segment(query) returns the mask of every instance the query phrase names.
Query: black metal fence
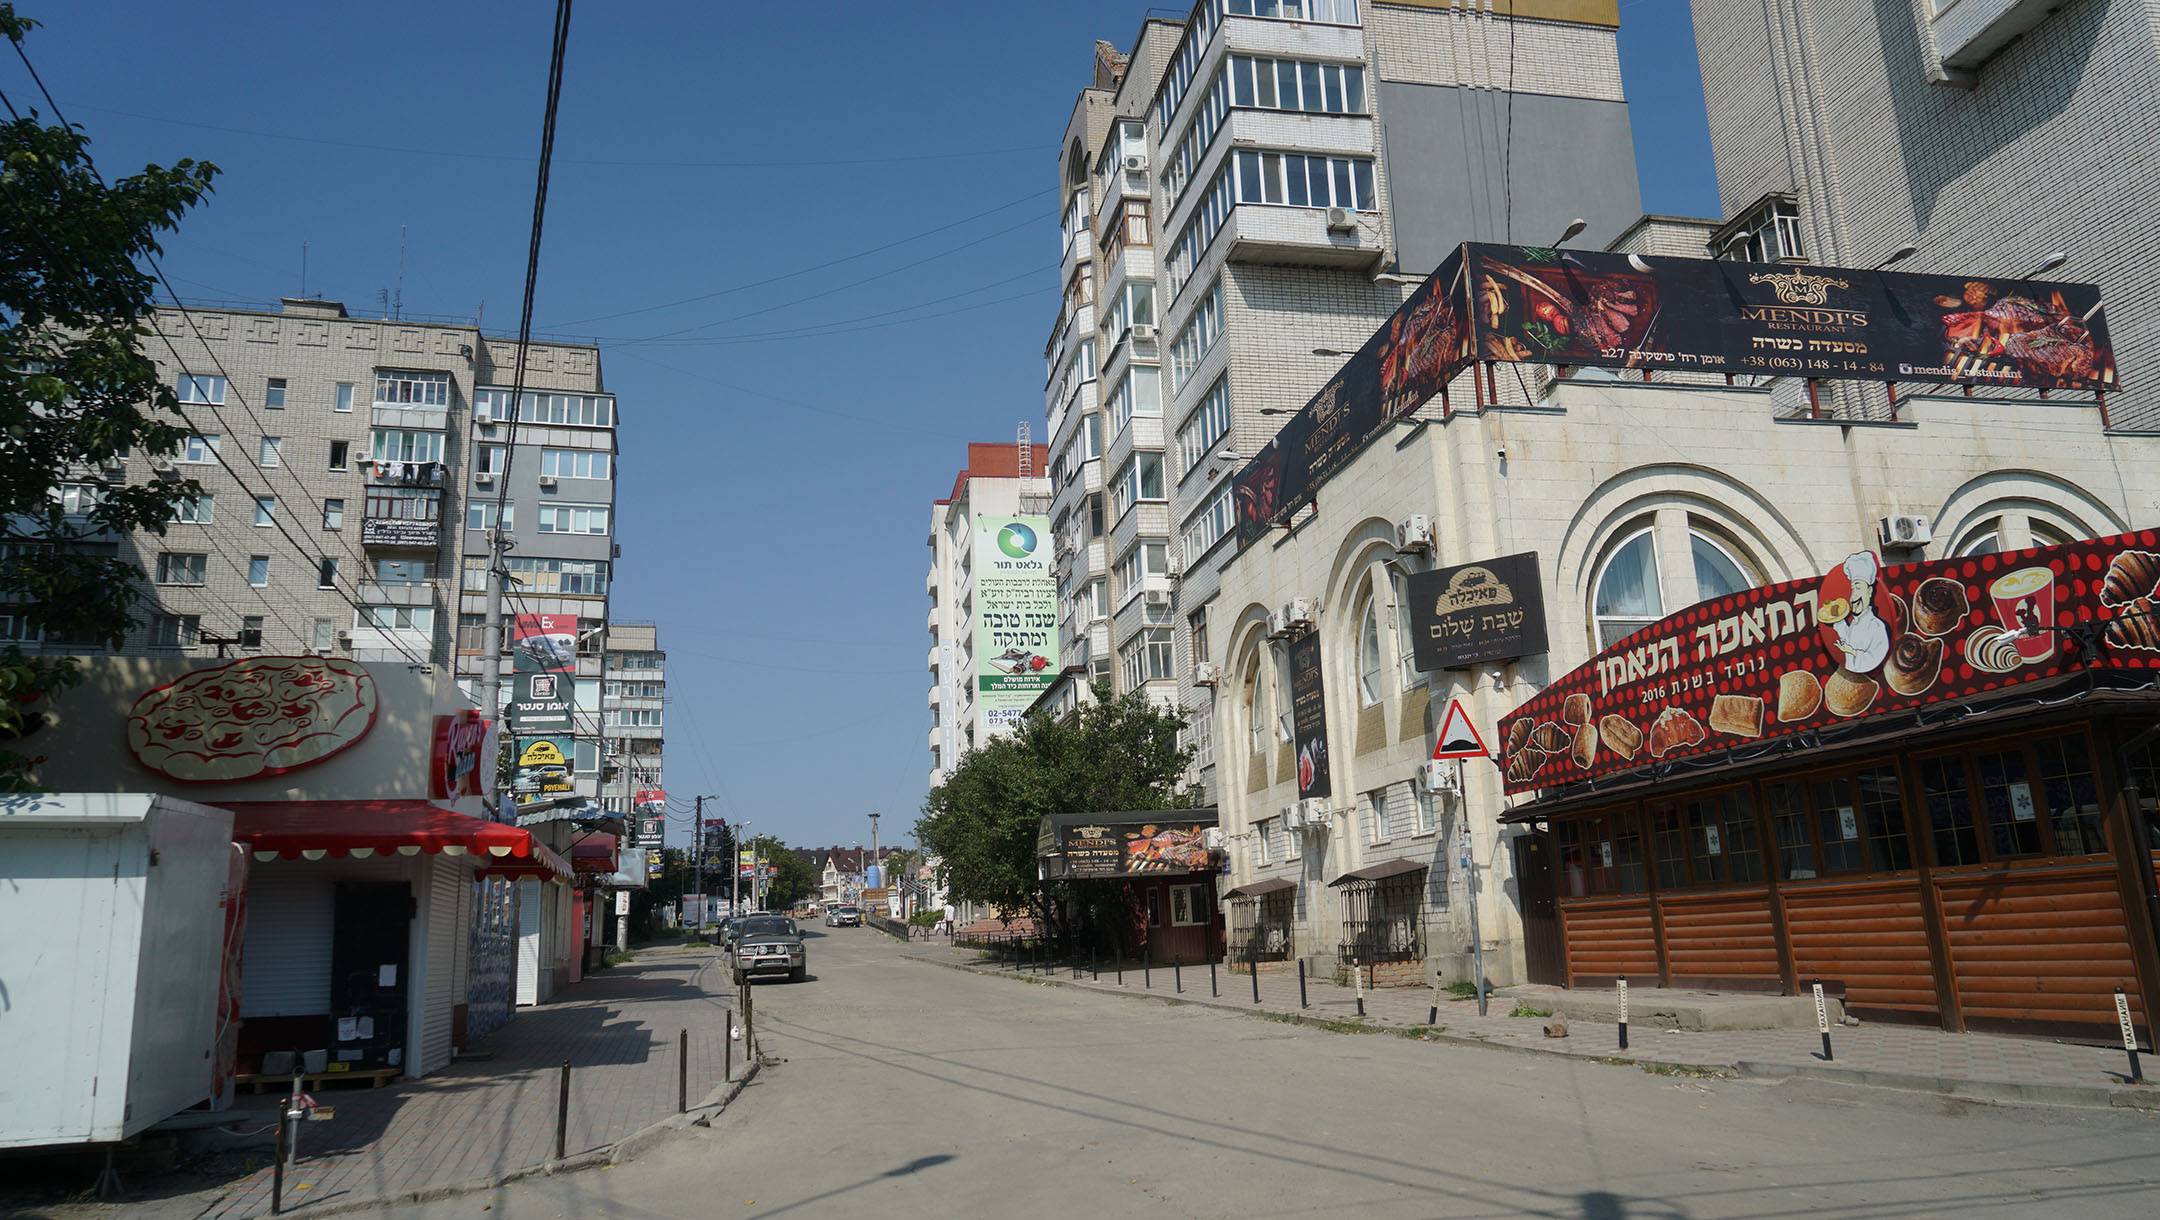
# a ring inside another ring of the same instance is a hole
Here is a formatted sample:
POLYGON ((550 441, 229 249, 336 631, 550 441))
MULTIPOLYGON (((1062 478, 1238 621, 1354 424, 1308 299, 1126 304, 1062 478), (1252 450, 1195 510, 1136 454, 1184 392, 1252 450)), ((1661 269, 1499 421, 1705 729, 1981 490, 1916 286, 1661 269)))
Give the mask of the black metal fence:
POLYGON ((1295 956, 1294 925, 1292 894, 1284 893, 1252 898, 1232 898, 1229 910, 1229 958, 1241 962, 1268 961, 1289 961, 1295 956))
POLYGON ((1412 960, 1424 957, 1422 893, 1424 874, 1421 870, 1375 881, 1357 881, 1346 887, 1344 937, 1338 948, 1339 956, 1345 963, 1367 963, 1412 960))

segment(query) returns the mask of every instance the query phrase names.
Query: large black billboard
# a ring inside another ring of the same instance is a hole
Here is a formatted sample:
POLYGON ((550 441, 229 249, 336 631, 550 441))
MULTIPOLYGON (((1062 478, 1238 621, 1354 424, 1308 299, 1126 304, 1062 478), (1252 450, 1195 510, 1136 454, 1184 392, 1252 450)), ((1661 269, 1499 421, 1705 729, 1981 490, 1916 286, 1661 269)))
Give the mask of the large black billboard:
POLYGON ((1298 781, 1298 794, 1301 799, 1331 796, 1331 778, 1320 646, 1318 632, 1308 632, 1288 644, 1287 657, 1291 675, 1292 718, 1298 781))
POLYGON ((1535 551, 1410 575, 1407 580, 1414 664, 1422 672, 1461 667, 1485 661, 1517 658, 1547 651, 1543 596, 1535 551))

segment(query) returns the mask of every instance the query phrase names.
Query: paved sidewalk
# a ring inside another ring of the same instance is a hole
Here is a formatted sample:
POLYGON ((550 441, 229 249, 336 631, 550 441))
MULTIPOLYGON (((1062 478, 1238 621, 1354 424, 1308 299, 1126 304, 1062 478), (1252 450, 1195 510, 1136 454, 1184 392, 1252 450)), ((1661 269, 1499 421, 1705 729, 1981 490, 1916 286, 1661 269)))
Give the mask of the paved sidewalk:
MULTIPOLYGON (((1572 1022, 1567 1038, 1544 1037, 1545 1019, 1508 1016, 1517 998, 1496 990, 1482 1019, 1473 1001, 1439 995, 1437 1031, 1426 1026, 1435 994, 1426 988, 1388 988, 1365 992, 1366 1017, 1359 1019, 1354 989, 1314 977, 1306 981, 1310 1007, 1301 1008, 1296 973, 1261 973, 1258 1004, 1254 1005, 1252 976, 1218 968, 1213 997, 1206 965, 1184 968, 1181 994, 1171 968, 1156 966, 1150 976, 1128 961, 1120 987, 1106 964, 1098 982, 1085 967, 1042 970, 990 959, 976 949, 916 940, 898 951, 920 961, 1149 998, 1207 1004, 1322 1022, 1350 1022, 1387 1030, 1428 1032, 1439 1039, 1591 1059, 1616 1060, 1767 1078, 1799 1075, 1997 1100, 2079 1105, 2110 1105, 2160 1110, 2160 1086, 2129 1086, 2124 1052, 2039 1039, 1967 1034, 1881 1023, 1832 1027, 1834 1061, 1822 1060, 1820 1035, 1814 1028, 1747 1031, 1665 1031, 1632 1026, 1629 1050, 1619 1049, 1615 1025, 1572 1022)), ((1657 993, 1638 987, 1637 1004, 1657 993)), ((2148 1080, 2160 1064, 2146 1057, 2148 1080)))
MULTIPOLYGON (((548 1004, 518 1010, 516 1018, 468 1049, 493 1057, 459 1062, 427 1078, 381 1089, 323 1089, 312 1096, 337 1111, 334 1121, 299 1123, 299 1165, 286 1179, 285 1210, 294 1213, 469 1183, 536 1166, 552 1159, 561 1063, 572 1062, 567 1151, 570 1156, 606 1147, 677 1112, 679 1031, 689 1030, 689 1100, 693 1108, 721 1083, 732 986, 714 950, 689 947, 642 950, 635 960, 588 977, 548 1004)), ((241 1220, 270 1213, 271 1170, 266 1169, 232 1185, 200 1220, 241 1220)), ((746 1070, 737 1046, 735 1077, 746 1070)))

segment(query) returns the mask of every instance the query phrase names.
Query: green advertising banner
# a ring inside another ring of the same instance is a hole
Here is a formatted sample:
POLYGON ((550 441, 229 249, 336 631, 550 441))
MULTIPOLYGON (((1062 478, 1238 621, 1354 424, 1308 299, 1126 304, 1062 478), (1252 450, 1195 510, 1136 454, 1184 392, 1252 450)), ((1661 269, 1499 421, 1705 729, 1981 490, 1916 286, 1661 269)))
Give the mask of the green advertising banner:
POLYGON ((976 519, 973 558, 978 703, 988 729, 997 732, 1014 726, 1028 707, 1053 683, 1059 671, 1056 590, 1051 565, 1051 528, 1045 516, 984 517, 976 519))

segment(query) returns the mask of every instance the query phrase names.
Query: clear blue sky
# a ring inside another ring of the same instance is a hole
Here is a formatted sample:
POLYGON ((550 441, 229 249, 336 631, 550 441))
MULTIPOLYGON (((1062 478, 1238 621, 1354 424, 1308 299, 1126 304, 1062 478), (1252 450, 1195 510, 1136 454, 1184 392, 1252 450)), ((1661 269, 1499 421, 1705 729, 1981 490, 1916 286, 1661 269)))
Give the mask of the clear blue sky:
MULTIPOLYGON (((1098 37, 1128 46, 1148 8, 1130 0, 750 3, 703 0, 579 0, 573 23, 535 316, 538 331, 600 339, 606 379, 622 405, 617 618, 658 621, 671 662, 667 760, 670 795, 715 794, 721 812, 802 845, 868 840, 867 812, 882 811, 885 843, 913 827, 929 765, 924 577, 930 500, 948 492, 969 440, 1010 441, 1022 419, 1042 429, 1043 348, 1056 304, 1055 148, 1098 37)), ((289 0, 18 0, 18 11, 47 23, 28 44, 34 62, 109 174, 192 155, 224 169, 215 197, 168 244, 165 267, 182 292, 201 299, 259 303, 299 292, 301 242, 309 243, 308 289, 367 312, 395 282, 402 224, 406 312, 483 317, 491 329, 516 326, 553 7, 547 0, 293 5, 289 0)), ((1621 45, 1646 210, 1710 216, 1718 209, 1685 0, 1623 0, 1621 45)), ((0 63, 0 85, 20 104, 32 91, 12 56, 0 63)))

